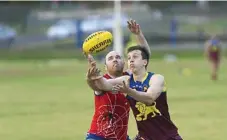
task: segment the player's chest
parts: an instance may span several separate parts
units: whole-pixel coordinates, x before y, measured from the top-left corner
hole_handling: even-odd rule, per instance
[[[146,92],[149,87],[149,84],[140,82],[134,82],[130,84],[130,88],[134,89],[134,90]]]
[[[128,105],[128,101],[123,93],[114,94],[110,93],[107,93],[101,96],[96,98],[97,101],[101,104],[113,104],[124,105]]]

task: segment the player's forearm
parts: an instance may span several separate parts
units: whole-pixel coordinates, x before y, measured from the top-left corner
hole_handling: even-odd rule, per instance
[[[94,80],[91,80],[87,79],[87,83],[90,88],[95,91],[99,91],[100,90],[96,84]]]
[[[148,104],[152,104],[154,101],[154,99],[146,92],[142,92],[131,89],[130,89],[128,93],[127,94],[136,100],[144,103],[150,105]]]
[[[137,35],[136,36],[136,40],[139,45],[144,46],[148,51],[150,55],[151,53],[150,47],[147,41],[142,32],[142,31]]]
[[[102,77],[102,78],[95,80],[95,82],[97,86],[100,90],[107,91],[112,91],[113,84],[105,79],[105,78]]]

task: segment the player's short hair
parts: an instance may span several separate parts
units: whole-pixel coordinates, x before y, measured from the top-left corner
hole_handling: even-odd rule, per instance
[[[148,51],[145,47],[138,45],[130,47],[127,49],[127,53],[131,52],[135,50],[140,50],[141,52],[142,57],[143,61],[145,58],[147,61],[147,65],[145,67],[146,69],[149,62],[150,56],[150,55]]]

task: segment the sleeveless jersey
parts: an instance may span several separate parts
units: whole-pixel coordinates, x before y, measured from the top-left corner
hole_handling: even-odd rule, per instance
[[[209,50],[209,55],[210,59],[215,60],[219,60],[220,50],[220,46],[219,42],[220,44],[219,40],[212,39],[214,40],[210,40],[211,47],[210,45]]]
[[[161,94],[152,105],[147,105],[141,102],[137,101],[131,97],[127,96],[128,99],[135,118],[136,120],[139,135],[145,139],[146,140],[165,140],[169,139],[178,135],[178,130],[177,128],[171,120],[170,118],[167,101],[166,89],[165,88]],[[150,78],[151,78],[154,73],[152,73],[148,72],[145,79],[143,82],[138,81],[134,81],[133,75],[130,76],[130,88],[140,91],[146,92],[149,87]]]
[[[99,95],[95,95],[94,99],[95,101],[95,112],[92,121],[90,129],[88,132],[89,133],[97,135],[109,140],[126,140],[127,138],[128,122],[129,116],[130,106],[128,101],[123,93],[113,94],[110,92],[104,92],[103,94]],[[107,79],[111,79],[111,78],[107,73],[103,76]]]

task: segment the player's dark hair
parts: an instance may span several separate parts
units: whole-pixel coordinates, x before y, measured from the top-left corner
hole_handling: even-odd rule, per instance
[[[145,67],[146,69],[149,62],[150,56],[150,55],[148,51],[145,47],[138,45],[130,47],[129,47],[127,51],[127,53],[131,52],[135,50],[140,50],[141,52],[142,57],[143,61],[145,58],[147,61],[147,65],[145,65]]]

